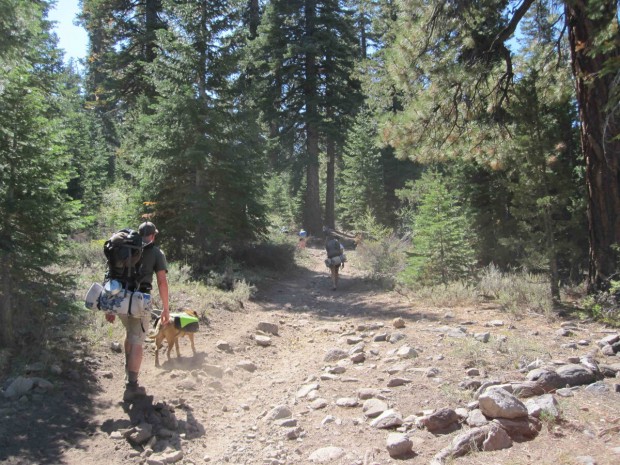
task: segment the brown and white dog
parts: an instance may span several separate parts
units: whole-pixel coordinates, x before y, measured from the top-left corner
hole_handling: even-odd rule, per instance
[[[179,338],[186,336],[190,339],[191,346],[193,354],[195,355],[196,351],[194,343],[194,333],[180,329],[175,326],[174,321],[170,321],[167,325],[162,325],[160,317],[158,318],[155,325],[156,333],[148,337],[154,339],[156,344],[155,359],[155,366],[159,367],[159,349],[162,347],[164,339],[167,341],[167,349],[166,354],[169,361],[173,344],[176,349],[177,357],[180,357],[179,342]],[[199,318],[197,312],[189,309],[184,309],[183,312],[196,318]]]

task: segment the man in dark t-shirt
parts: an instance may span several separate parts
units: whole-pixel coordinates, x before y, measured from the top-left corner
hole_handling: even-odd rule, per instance
[[[137,264],[139,292],[150,293],[152,288],[153,276],[156,278],[157,286],[163,309],[161,315],[161,324],[168,324],[170,316],[167,275],[167,262],[164,254],[155,244],[155,238],[159,231],[151,221],[140,224],[138,231],[143,241],[144,246],[141,261]],[[129,402],[140,396],[145,396],[146,389],[138,384],[138,377],[143,357],[143,347],[147,329],[150,323],[150,315],[146,314],[141,318],[135,318],[128,315],[118,315],[126,330],[126,336],[124,345],[126,361],[126,384],[123,399]],[[113,322],[113,315],[108,321]]]

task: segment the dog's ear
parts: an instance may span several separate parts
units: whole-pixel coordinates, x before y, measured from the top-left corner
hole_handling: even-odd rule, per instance
[[[157,317],[154,322],[153,327],[154,328],[156,328],[161,318],[162,317]]]

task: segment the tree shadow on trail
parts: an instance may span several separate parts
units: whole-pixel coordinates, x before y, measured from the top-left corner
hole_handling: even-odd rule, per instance
[[[20,399],[10,399],[0,396],[0,462],[8,465],[35,464],[63,464],[64,451],[75,448],[80,448],[82,442],[97,431],[98,425],[92,421],[97,406],[92,400],[100,390],[95,373],[98,367],[97,361],[89,357],[71,359],[71,367],[64,370],[60,376],[52,376],[47,373],[32,373],[33,377],[43,378],[53,383],[53,390],[45,392],[37,392],[36,388],[23,395]]]
[[[440,316],[433,312],[426,312],[413,309],[409,303],[385,291],[378,282],[369,279],[347,274],[347,267],[341,272],[338,289],[333,291],[329,271],[319,272],[297,266],[279,280],[259,290],[253,299],[267,310],[278,311],[285,311],[298,314],[311,313],[326,319],[339,316],[386,320],[399,317],[409,321],[414,321],[423,319],[433,321],[441,320]]]

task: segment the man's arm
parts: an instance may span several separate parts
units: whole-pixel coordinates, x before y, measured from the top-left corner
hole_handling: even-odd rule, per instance
[[[169,296],[168,289],[167,274],[165,270],[161,270],[156,272],[156,276],[159,295],[162,301],[163,308],[162,312],[161,317],[162,324],[168,324],[170,312],[169,307]]]

